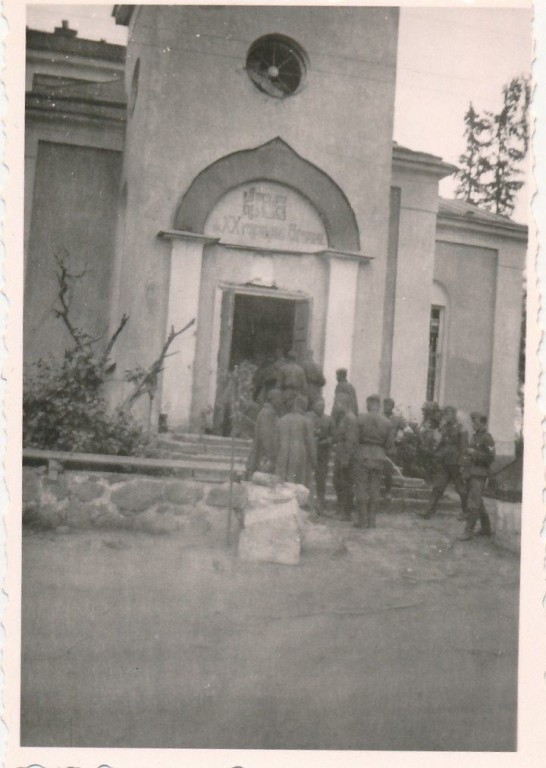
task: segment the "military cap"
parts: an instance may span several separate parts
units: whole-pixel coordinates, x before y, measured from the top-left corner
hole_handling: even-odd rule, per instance
[[[483,423],[487,423],[487,417],[486,415],[482,413],[477,411],[472,411],[469,417],[473,420],[479,420]]]
[[[366,399],[366,402],[369,403],[374,401],[379,403],[382,401],[381,400],[380,396],[376,394],[371,394],[373,395],[369,395]]]

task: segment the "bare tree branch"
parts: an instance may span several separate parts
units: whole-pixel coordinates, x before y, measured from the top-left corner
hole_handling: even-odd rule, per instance
[[[68,296],[71,281],[79,279],[84,276],[85,270],[79,274],[72,274],[66,265],[65,259],[67,252],[63,249],[63,255],[55,253],[54,257],[58,267],[57,273],[57,277],[59,288],[58,295],[58,299],[61,305],[61,309],[54,307],[53,311],[56,317],[62,320],[70,335],[78,348],[82,349],[84,345],[83,339],[83,335],[72,323],[69,316],[70,308]]]
[[[112,335],[109,341],[101,358],[100,363],[101,366],[104,367],[120,334],[129,320],[129,316],[124,313],[122,317],[118,327]]]
[[[135,384],[135,389],[126,399],[121,407],[128,410],[140,396],[146,392],[152,397],[157,385],[157,379],[163,368],[163,364],[168,352],[170,346],[175,339],[195,324],[195,317],[182,328],[176,332],[173,325],[170,331],[157,359],[150,365],[148,369]]]

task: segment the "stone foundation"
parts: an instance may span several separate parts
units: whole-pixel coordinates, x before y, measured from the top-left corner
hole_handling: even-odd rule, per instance
[[[180,531],[189,537],[207,544],[224,543],[227,531],[230,490],[229,483],[208,483],[169,477],[154,477],[121,473],[75,470],[64,470],[60,464],[50,463],[50,468],[23,466],[23,526],[45,530],[96,529],[113,529],[135,531],[153,534],[168,534]],[[239,543],[239,555],[245,560],[294,564],[299,562],[300,552],[338,552],[344,550],[343,539],[326,526],[312,523],[305,509],[309,500],[309,491],[302,486],[265,481],[258,476],[255,483],[234,483],[232,489],[233,514],[231,524],[234,535],[244,525]]]
[[[219,534],[226,529],[227,519],[225,505],[216,503],[212,495],[224,487],[213,487],[190,480],[165,478],[152,478],[130,474],[59,470],[49,474],[44,467],[23,467],[23,522],[25,526],[44,529],[56,529],[62,527],[77,529],[99,528],[132,530],[156,534],[169,533],[180,530],[195,534]]]

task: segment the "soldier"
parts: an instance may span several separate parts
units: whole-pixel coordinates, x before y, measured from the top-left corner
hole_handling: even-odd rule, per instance
[[[253,399],[262,405],[267,399],[268,392],[275,387],[277,382],[278,372],[267,355],[263,353],[258,353],[256,360],[258,367],[254,374],[253,381]]]
[[[393,446],[385,462],[384,471],[385,492],[384,495],[386,500],[390,501],[391,497],[393,475],[394,469],[393,464],[397,464],[397,445],[401,435],[406,427],[406,421],[401,415],[394,413],[395,402],[391,397],[383,399],[383,414],[391,423],[393,431]]]
[[[279,445],[276,464],[276,473],[283,482],[299,483],[309,487],[310,469],[316,468],[316,452],[315,443],[311,421],[306,414],[307,402],[305,396],[297,395],[295,397],[292,411],[282,416],[279,420],[278,425]]]
[[[266,401],[259,412],[256,422],[253,442],[247,463],[246,474],[248,479],[257,471],[272,473],[275,468],[278,445],[278,420],[282,410],[282,395],[279,389],[273,389],[268,392]]]
[[[392,426],[389,420],[380,413],[381,401],[379,395],[372,395],[367,398],[367,413],[358,416],[358,444],[356,463],[357,481],[356,485],[357,507],[357,516],[356,527],[375,527],[375,519],[380,497],[381,479],[387,454],[392,449],[393,433]]]
[[[335,443],[334,478],[333,478],[337,499],[338,513],[343,520],[350,521],[354,506],[355,457],[358,440],[358,431],[357,418],[352,410],[353,404],[350,395],[341,393],[336,397],[332,411],[335,427],[334,439]]]
[[[306,354],[306,358],[302,365],[306,378],[307,390],[307,394],[309,401],[309,408],[312,409],[315,401],[321,397],[321,391],[326,382],[322,369],[314,360],[314,354],[312,350],[307,350]]]
[[[487,430],[487,417],[479,412],[472,412],[471,418],[474,431],[469,446],[464,450],[462,474],[466,484],[467,512],[464,533],[458,540],[467,541],[473,538],[475,525],[479,517],[480,525],[477,535],[490,536],[492,532],[490,520],[483,501],[483,492],[490,470],[491,465],[495,458],[495,446],[493,438]]]
[[[317,460],[315,472],[315,481],[317,500],[317,511],[319,514],[324,510],[325,502],[326,483],[328,471],[331,445],[333,440],[334,424],[332,417],[325,414],[325,402],[321,397],[314,401],[312,413],[314,414],[314,433],[317,456]]]
[[[306,379],[304,370],[296,361],[296,354],[293,349],[287,355],[288,361],[280,367],[279,376],[279,388],[282,390],[285,413],[290,413],[293,409],[295,399],[297,395],[306,395]]]
[[[465,519],[466,513],[466,487],[461,475],[461,464],[463,455],[467,442],[467,434],[458,421],[455,408],[447,405],[443,410],[442,420],[440,424],[440,440],[434,454],[434,465],[431,503],[427,509],[418,514],[425,519],[429,519],[436,512],[438,504],[442,497],[449,482],[452,482],[460,498],[462,511],[458,519]]]
[[[341,368],[336,371],[336,375],[337,383],[335,391],[335,395],[344,394],[348,395],[350,397],[351,405],[351,409],[355,415],[358,415],[358,408],[357,397],[355,389],[347,380],[347,369]]]

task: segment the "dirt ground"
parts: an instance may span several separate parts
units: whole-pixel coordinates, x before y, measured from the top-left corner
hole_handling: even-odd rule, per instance
[[[109,532],[27,533],[24,538],[22,657],[22,744],[28,746],[61,746],[381,750],[515,750],[519,563],[516,557],[497,548],[492,541],[454,542],[461,528],[452,509],[425,523],[409,512],[381,514],[376,531],[360,531],[341,523],[329,522],[346,534],[348,551],[344,556],[306,555],[298,567],[241,563],[226,549],[190,545],[181,537]]]

